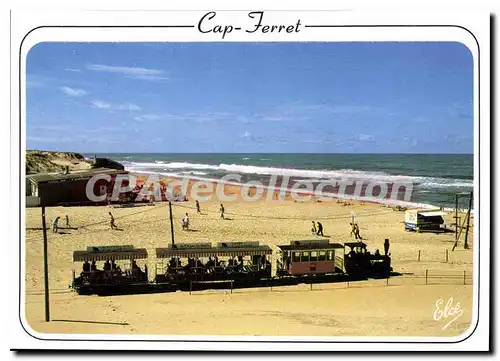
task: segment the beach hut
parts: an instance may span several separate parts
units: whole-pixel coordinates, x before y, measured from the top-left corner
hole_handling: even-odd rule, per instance
[[[444,223],[444,219],[442,218],[446,213],[437,208],[435,209],[417,209],[407,210],[405,213],[405,230],[410,231],[435,230],[439,230]]]
[[[94,184],[94,194],[99,195],[108,193],[112,191],[115,177],[120,174],[125,176],[129,172],[121,170],[102,168],[94,169],[69,173],[42,173],[26,175],[26,200],[27,206],[37,206],[42,205],[46,206],[65,205],[76,205],[93,204],[87,196],[86,189],[88,181],[94,176],[104,174],[111,176],[111,182],[101,179]]]

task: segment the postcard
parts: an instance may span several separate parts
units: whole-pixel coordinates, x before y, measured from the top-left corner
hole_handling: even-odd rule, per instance
[[[201,10],[137,11],[13,12],[11,21],[12,101],[11,136],[12,188],[12,274],[19,278],[18,292],[12,292],[12,349],[227,350],[487,350],[489,346],[489,100],[489,13],[436,13],[242,9],[232,11],[214,8]]]

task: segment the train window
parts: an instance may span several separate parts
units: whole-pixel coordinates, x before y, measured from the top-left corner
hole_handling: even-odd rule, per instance
[[[309,257],[310,259],[309,252],[302,252],[301,261],[302,262],[309,262]]]
[[[293,252],[292,262],[300,262],[300,252]]]
[[[312,251],[310,255],[310,261],[313,262],[317,261],[318,259],[318,252],[314,251]]]
[[[319,251],[318,261],[325,261],[326,259],[326,251]]]
[[[329,250],[331,251],[328,251],[328,260],[333,260],[333,251]]]

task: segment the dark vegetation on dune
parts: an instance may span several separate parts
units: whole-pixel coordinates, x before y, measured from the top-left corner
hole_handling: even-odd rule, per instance
[[[72,152],[59,152],[35,150],[26,150],[26,168],[25,173],[29,174],[45,172],[63,172],[66,170],[66,166],[69,166],[70,170],[90,168],[90,164],[86,161],[84,156],[78,153]]]

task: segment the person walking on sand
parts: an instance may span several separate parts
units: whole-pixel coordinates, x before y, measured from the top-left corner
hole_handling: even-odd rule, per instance
[[[355,239],[359,239],[362,240],[362,237],[360,236],[359,227],[357,223],[355,223],[354,226],[354,231]]]
[[[67,214],[65,217],[66,223],[66,227],[69,228],[70,228],[70,224],[69,217]]]
[[[196,205],[196,209],[198,214],[201,214],[200,205],[198,200],[197,199],[195,203]]]
[[[316,234],[324,237],[323,231],[323,227],[321,223],[319,222],[317,222],[317,232]]]
[[[315,221],[312,221],[312,227],[311,232],[312,234],[316,234],[317,232]]]
[[[182,229],[184,230],[188,230],[189,228],[189,218],[188,213],[186,213],[182,221]]]
[[[356,233],[356,227],[354,223],[349,223],[351,227],[350,237],[351,236],[355,236],[357,240]]]
[[[115,223],[115,220],[111,212],[109,212],[110,220],[110,228],[113,230],[119,229],[118,228]]]
[[[58,216],[54,219],[53,224],[53,228],[52,226],[53,232],[54,233],[58,233],[58,224],[60,217],[61,216]]]
[[[224,208],[223,204],[220,204],[220,217],[221,219],[225,219],[224,212],[225,212],[225,208]]]

